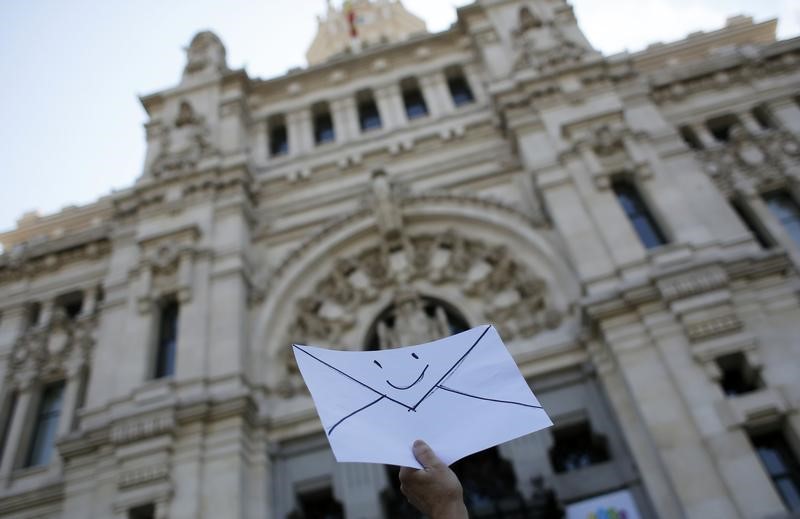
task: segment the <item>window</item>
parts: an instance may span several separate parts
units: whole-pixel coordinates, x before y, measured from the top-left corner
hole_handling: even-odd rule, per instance
[[[37,326],[39,323],[41,311],[41,303],[35,302],[28,305],[26,316],[27,327],[30,328]]]
[[[744,354],[740,352],[734,353],[717,358],[716,362],[721,372],[720,384],[726,396],[735,396],[745,394],[756,390],[762,387],[761,381],[757,371],[748,362]]]
[[[773,240],[768,235],[766,231],[751,212],[738,200],[731,201],[731,206],[762,248],[766,249],[771,248],[774,244]]]
[[[327,488],[305,493],[298,496],[298,505],[300,509],[300,516],[304,519],[344,519],[344,513],[342,505],[334,498],[331,488]]]
[[[607,447],[607,442],[604,436],[597,434],[592,431],[588,422],[583,422],[576,424],[557,428],[552,431],[554,442],[548,454],[555,473],[563,473],[581,469],[592,465],[610,460]]]
[[[6,449],[6,444],[7,438],[16,409],[17,393],[13,392],[6,402],[6,406],[3,415],[4,417],[2,425],[2,429],[0,429],[0,459],[1,461]],[[7,455],[13,455],[12,453]]]
[[[800,510],[800,464],[782,433],[778,431],[752,436],[751,440],[766,471],[789,510],[796,512]]]
[[[151,503],[132,508],[128,512],[128,519],[155,519],[155,505]]]
[[[335,140],[335,133],[334,126],[330,111],[328,108],[327,104],[319,104],[312,108],[314,133],[314,137],[316,145],[320,145],[332,142]]]
[[[800,245],[800,208],[790,194],[784,190],[780,190],[765,194],[764,199],[771,212],[779,221],[796,244]]]
[[[27,467],[45,465],[49,463],[51,457],[58,428],[58,424],[61,412],[64,385],[62,380],[45,386],[42,392],[38,411],[35,418],[32,437],[25,465]]]
[[[620,180],[612,183],[612,188],[623,210],[633,226],[644,246],[649,249],[661,246],[667,243],[666,239],[644,202],[635,186],[631,182]]]
[[[382,123],[379,111],[374,99],[374,98],[370,92],[361,92],[356,96],[358,105],[358,111],[360,127],[362,131],[366,131],[378,129],[382,128]]]
[[[777,127],[774,120],[773,116],[765,105],[760,105],[752,109],[752,114],[754,118],[758,123],[760,127],[764,130],[773,129]]]
[[[158,339],[155,363],[154,378],[157,379],[172,376],[175,370],[179,305],[175,298],[168,298],[161,304],[160,309]]]
[[[695,150],[699,150],[703,149],[703,145],[693,129],[686,125],[684,125],[679,128],[679,132],[682,138],[686,143],[689,147]]]
[[[427,116],[428,114],[428,109],[423,95],[416,80],[410,78],[401,82],[401,86],[403,101],[405,106],[407,118],[411,120]]]
[[[268,122],[269,132],[269,140],[270,156],[275,157],[288,154],[289,149],[286,123],[282,116],[274,117]]]
[[[454,103],[456,107],[462,106],[474,102],[474,96],[466,80],[460,70],[456,69],[451,69],[446,71],[448,87]]]
[[[65,317],[70,320],[75,320],[80,315],[83,305],[83,293],[79,291],[75,291],[60,296],[56,299],[55,306],[62,311]]]
[[[733,115],[726,115],[714,118],[707,121],[707,127],[715,139],[719,142],[727,142],[730,140],[731,132],[734,126],[738,124],[738,119]]]

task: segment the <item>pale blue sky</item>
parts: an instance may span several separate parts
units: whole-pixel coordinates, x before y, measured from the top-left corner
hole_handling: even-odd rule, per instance
[[[0,0],[0,163],[3,196],[0,205],[0,231],[11,229],[22,212],[35,209],[47,215],[66,205],[87,203],[113,190],[130,185],[140,173],[144,152],[144,113],[136,97],[176,84],[184,63],[183,48],[198,30],[209,28],[216,32],[227,46],[229,66],[236,68],[244,66],[252,77],[272,77],[305,63],[304,55],[316,29],[315,14],[324,12],[325,0]],[[579,21],[594,46],[608,55],[625,49],[638,50],[652,42],[677,39],[692,31],[720,28],[728,15],[746,13],[760,21],[779,16],[779,36],[785,38],[800,34],[800,3],[795,0],[651,0],[573,0]],[[427,20],[430,31],[446,29],[455,19],[454,6],[470,3],[466,0],[405,0],[404,5]]]

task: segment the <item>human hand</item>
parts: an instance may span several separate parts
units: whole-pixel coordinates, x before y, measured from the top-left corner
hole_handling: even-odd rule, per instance
[[[463,490],[456,474],[438,458],[431,448],[424,441],[418,440],[413,443],[413,453],[424,469],[415,469],[407,467],[402,467],[399,474],[401,485],[401,490],[411,504],[432,519],[468,519],[467,511],[463,501]]]

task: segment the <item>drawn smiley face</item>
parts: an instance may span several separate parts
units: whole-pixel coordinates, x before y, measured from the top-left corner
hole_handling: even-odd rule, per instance
[[[426,364],[415,380],[409,384],[404,386],[394,384],[388,378],[385,382],[390,386],[395,389],[400,390],[407,390],[414,386],[423,379],[426,372],[430,364]],[[373,361],[379,368],[383,369],[383,366],[376,360]],[[419,356],[415,353],[411,353],[411,356],[415,359],[419,360]]]

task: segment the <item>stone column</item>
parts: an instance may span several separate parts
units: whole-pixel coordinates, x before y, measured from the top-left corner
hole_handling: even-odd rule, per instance
[[[88,317],[93,315],[97,308],[97,301],[98,297],[99,287],[92,287],[84,291],[84,298],[83,303],[79,317],[80,318]]]
[[[334,484],[342,495],[340,497],[345,510],[346,517],[358,519],[364,519],[382,516],[382,508],[380,500],[380,494],[388,485],[387,477],[384,465],[355,463],[337,463],[335,467]]]
[[[354,120],[357,121],[356,113],[357,109],[354,97],[349,96],[331,101],[330,106],[334,126],[336,141],[339,145],[350,141],[358,136],[359,132],[358,124],[353,124]]]
[[[6,439],[1,463],[0,464],[0,483],[7,484],[11,474],[16,467],[21,458],[21,450],[24,446],[23,436],[26,429],[29,429],[27,422],[31,414],[31,410],[34,403],[34,395],[33,380],[32,377],[22,385],[17,387],[17,400]]]
[[[313,147],[311,121],[311,113],[309,109],[301,109],[288,113],[286,117],[289,146],[289,155],[294,156],[301,155],[307,152]]]
[[[477,103],[484,103],[486,100],[486,93],[481,80],[481,74],[478,73],[476,64],[467,64],[463,69],[465,78],[470,88]]]
[[[745,111],[737,114],[737,115],[742,124],[748,133],[752,135],[758,135],[764,131],[761,126],[756,120],[750,111]]]
[[[264,165],[268,162],[269,156],[269,140],[267,122],[263,120],[255,123],[252,129],[252,139],[253,145],[252,156],[256,165]]]
[[[782,100],[771,102],[768,105],[770,111],[778,121],[782,128],[796,134],[800,134],[800,107],[793,99],[782,99]]]
[[[405,110],[403,105],[402,96],[399,85],[393,84],[375,90],[375,97],[382,120],[382,125],[385,130],[391,130],[405,123]]]
[[[439,117],[454,110],[454,105],[448,89],[443,72],[437,72],[420,78],[419,82],[431,116],[435,118]]]
[[[713,147],[717,145],[717,142],[706,126],[702,123],[696,123],[689,126],[694,132],[705,148]]]
[[[552,435],[541,434],[530,434],[502,444],[498,448],[501,456],[512,464],[517,481],[518,490],[527,500],[532,495],[534,487],[532,483],[534,478],[541,476],[545,481],[549,481],[552,476],[551,464],[548,455],[548,451],[552,443]]]
[[[48,326],[53,316],[54,306],[54,300],[50,300],[42,302],[41,310],[39,316],[39,320],[36,326],[42,328]]]
[[[67,378],[65,385],[63,397],[56,438],[60,438],[70,433],[74,428],[75,421],[81,387],[83,383],[83,364],[76,364],[67,368]]]

